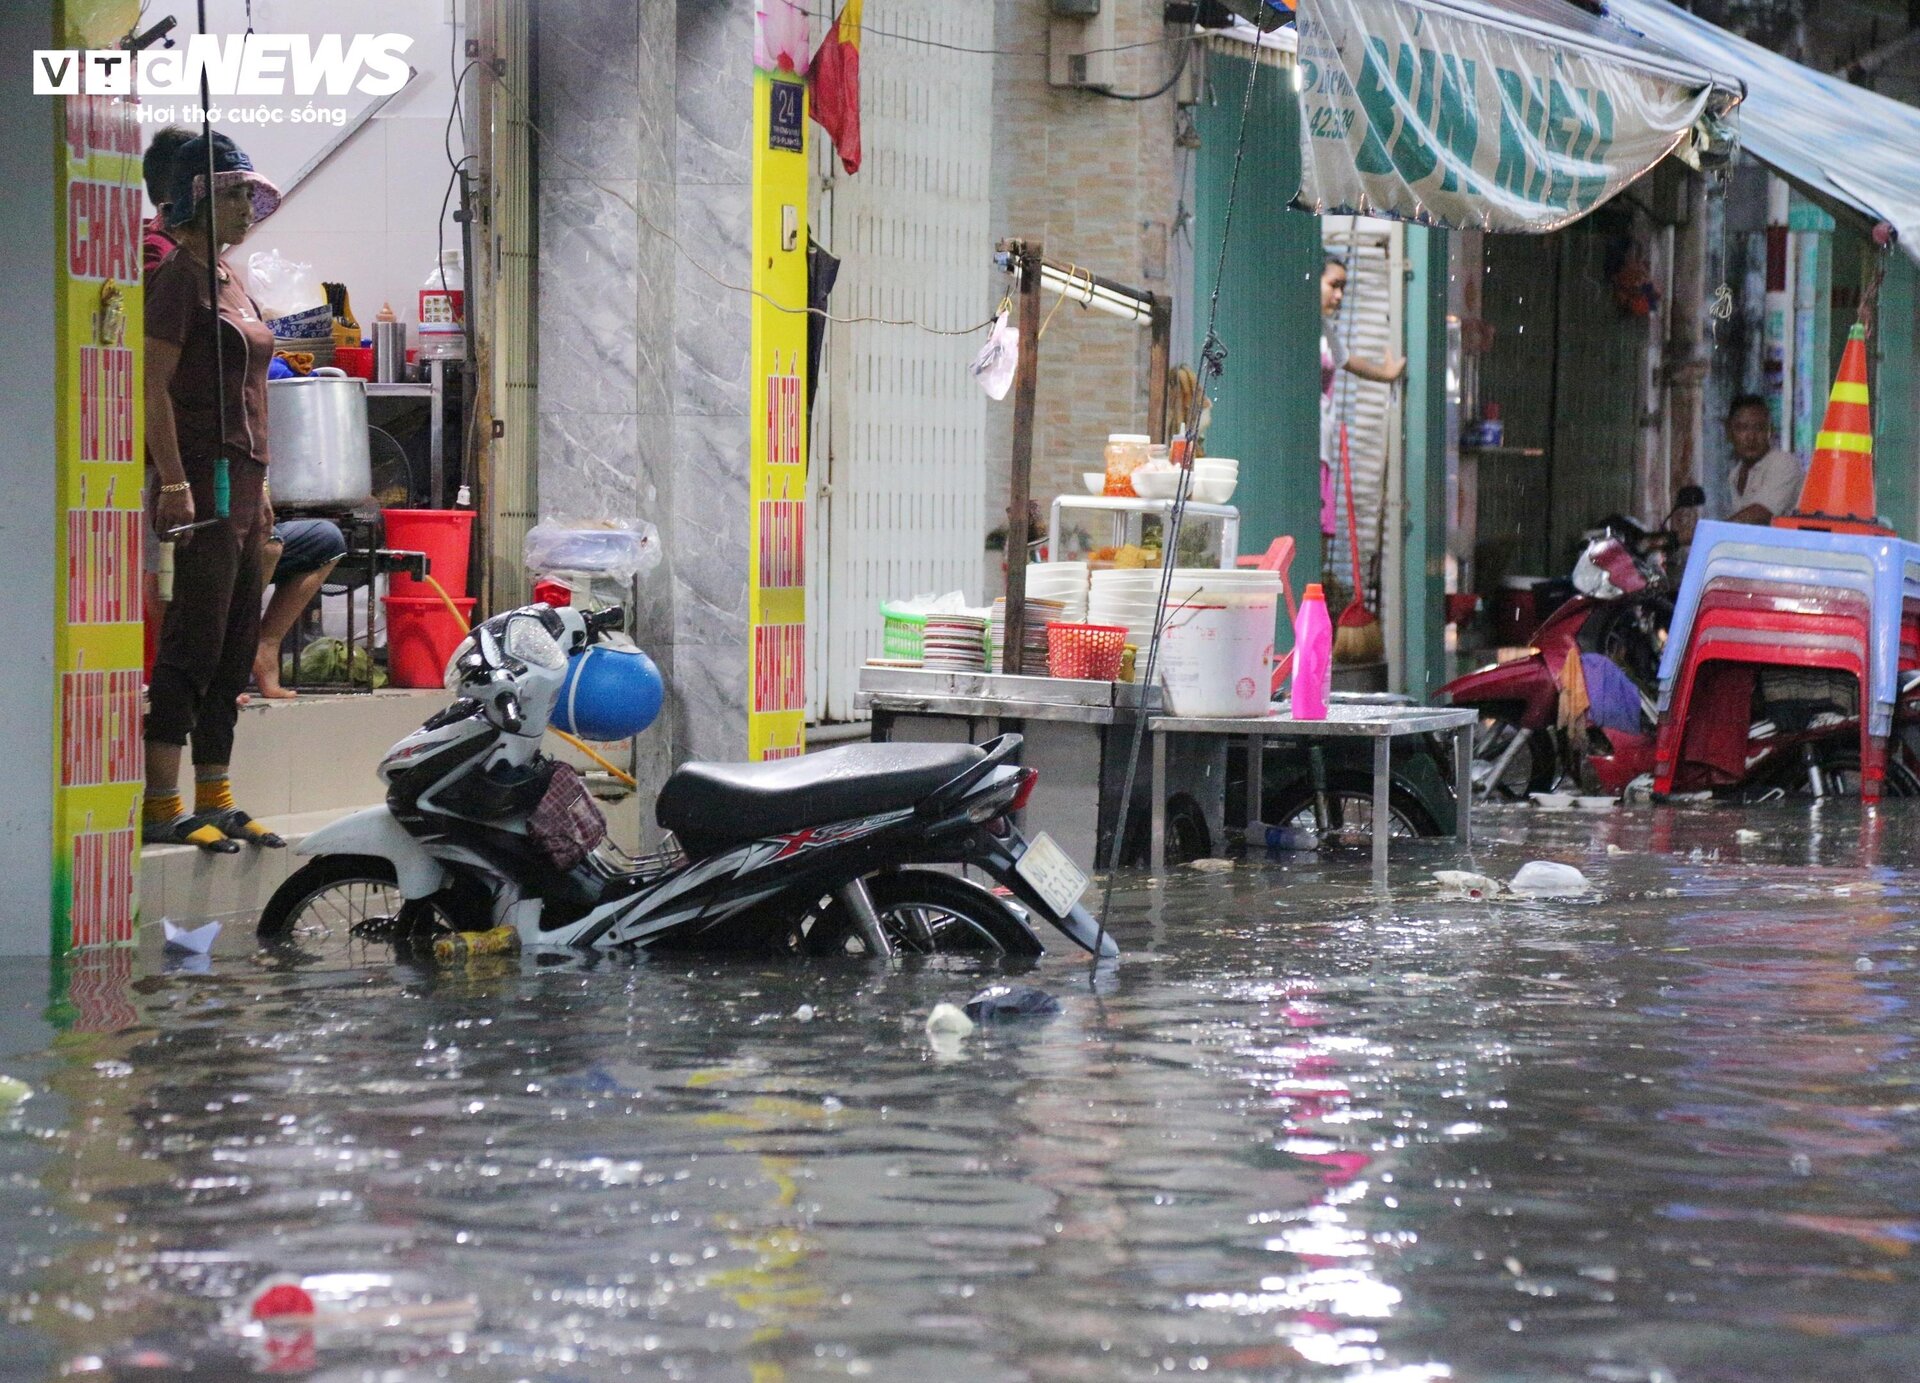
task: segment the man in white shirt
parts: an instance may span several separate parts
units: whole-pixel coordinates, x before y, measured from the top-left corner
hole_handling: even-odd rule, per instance
[[[1803,480],[1800,464],[1792,453],[1773,447],[1771,412],[1766,400],[1758,394],[1744,394],[1734,399],[1727,416],[1726,431],[1735,463],[1729,474],[1730,522],[1763,525],[1797,508]]]
[[[1320,355],[1321,411],[1321,524],[1324,548],[1335,532],[1338,519],[1335,490],[1339,451],[1339,413],[1334,399],[1337,374],[1343,369],[1363,379],[1392,384],[1404,376],[1407,361],[1390,353],[1385,360],[1376,361],[1363,357],[1349,357],[1333,325],[1344,300],[1349,274],[1345,260],[1336,253],[1325,254],[1321,279],[1322,334]]]

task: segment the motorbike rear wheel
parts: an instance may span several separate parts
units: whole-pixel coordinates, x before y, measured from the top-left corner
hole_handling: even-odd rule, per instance
[[[392,862],[376,856],[322,855],[293,872],[271,896],[257,923],[257,937],[264,942],[339,940],[418,943],[460,928],[448,909],[434,899],[409,901],[400,891]]]
[[[1861,778],[1860,756],[1855,743],[1839,743],[1814,748],[1814,764],[1821,772],[1827,796],[1843,800],[1858,797]],[[1740,800],[1750,804],[1784,800],[1795,801],[1813,798],[1812,780],[1805,760],[1783,762],[1768,778],[1741,791]],[[1888,799],[1920,798],[1920,776],[1898,759],[1890,759],[1886,767],[1882,795]]]
[[[1371,780],[1365,775],[1337,771],[1327,776],[1327,822],[1322,844],[1332,847],[1356,847],[1371,844],[1374,812]],[[1430,814],[1414,796],[1396,783],[1389,790],[1389,839],[1405,839],[1436,836],[1440,833]],[[1315,794],[1310,784],[1300,784],[1286,793],[1275,807],[1269,807],[1273,824],[1308,832],[1318,829]]]
[[[1034,957],[1044,950],[1028,926],[990,892],[957,876],[929,869],[906,869],[870,876],[866,881],[875,911],[888,938],[900,954],[968,953]],[[794,949],[809,956],[866,955],[867,944],[843,905],[836,899],[796,925],[792,940]]]

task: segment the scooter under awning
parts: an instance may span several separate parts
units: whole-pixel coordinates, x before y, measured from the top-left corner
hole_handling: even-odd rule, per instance
[[[1745,94],[1740,82],[1563,0],[1299,0],[1297,76],[1301,114],[1302,176],[1296,206],[1318,213],[1356,213],[1455,228],[1544,233],[1586,216],[1673,153],[1696,163],[1723,155],[1732,142],[1727,118]]]

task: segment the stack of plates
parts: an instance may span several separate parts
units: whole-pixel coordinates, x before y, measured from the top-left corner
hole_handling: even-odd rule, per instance
[[[1088,605],[1088,565],[1082,561],[1029,564],[1026,578],[1026,593],[1029,600],[1040,599],[1058,603],[1063,609],[1055,618],[1068,622],[1085,622]]]
[[[315,367],[331,366],[334,362],[335,342],[330,332],[325,337],[292,338],[275,336],[275,352],[290,354],[305,353],[313,355]]]
[[[929,614],[926,619],[923,641],[922,667],[929,669],[984,672],[987,667],[985,637],[988,621],[982,616],[958,614]]]
[[[275,351],[291,354],[304,352],[315,356],[315,367],[332,365],[334,357],[333,314],[330,306],[322,304],[313,308],[269,320],[267,324],[275,333]]]
[[[990,635],[994,656],[994,670],[1019,675],[1045,676],[1047,667],[1047,625],[1052,622],[1061,622],[1070,618],[1062,601],[1029,595],[1027,599],[1023,642],[1025,653],[1020,666],[1015,666],[1005,656],[1005,598],[996,598],[992,611]]]

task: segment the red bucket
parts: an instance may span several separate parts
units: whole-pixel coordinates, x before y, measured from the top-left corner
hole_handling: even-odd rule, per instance
[[[430,560],[430,573],[450,597],[467,596],[472,527],[475,515],[473,510],[412,510],[390,509],[384,511],[385,543],[391,549],[425,552]],[[412,598],[437,598],[432,587],[399,572],[391,575],[389,589],[392,596]]]
[[[390,596],[386,598],[388,666],[392,682],[396,687],[417,689],[441,687],[447,661],[469,630],[475,598],[453,597],[461,616],[458,621],[437,595],[422,597]]]

